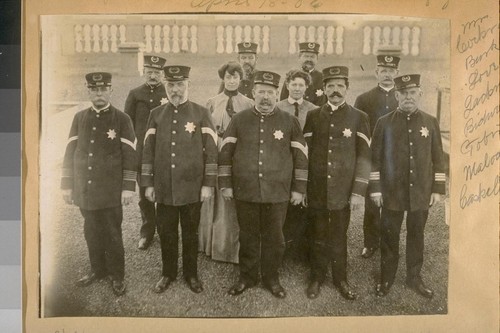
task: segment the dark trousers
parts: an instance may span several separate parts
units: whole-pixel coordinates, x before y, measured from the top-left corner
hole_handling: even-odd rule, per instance
[[[182,234],[182,257],[183,275],[185,279],[193,277],[197,277],[198,230],[200,216],[201,202],[179,206],[173,206],[157,203],[157,228],[161,242],[162,264],[162,275],[174,279],[177,277],[178,256],[178,233],[179,217],[180,217],[181,230]]]
[[[80,209],[81,213],[84,218],[84,234],[87,244],[89,255],[91,270],[99,277],[103,277],[109,274],[113,280],[123,281],[124,277],[124,250],[121,225],[123,217],[122,210],[122,206],[96,210],[90,210]]]
[[[381,280],[383,283],[388,282],[390,286],[394,281],[398,265],[399,255],[399,249],[400,231],[404,215],[404,211],[393,211],[383,208],[381,218]],[[407,229],[406,258],[407,273],[406,278],[408,284],[420,278],[420,273],[423,262],[424,240],[424,230],[428,215],[428,210],[410,212],[408,210],[406,222]]]
[[[255,203],[236,200],[236,204],[237,216],[240,229],[239,239],[240,243],[239,258],[240,278],[245,281],[251,283],[258,283],[259,265],[261,270],[262,280],[266,283],[274,283],[279,279],[278,270],[281,264],[285,248],[284,236],[282,230],[286,214],[288,202],[276,203]]]
[[[348,204],[345,208],[338,210],[319,209],[309,208],[312,224],[312,262],[311,279],[321,283],[325,280],[328,268],[328,265],[331,261],[333,281],[335,285],[339,285],[341,281],[347,281],[347,232],[350,220],[350,208]]]
[[[376,206],[370,198],[365,198],[365,209],[363,223],[364,242],[364,246],[368,248],[379,248],[380,244],[380,208]]]
[[[153,239],[155,232],[156,225],[155,218],[155,203],[151,202],[145,197],[145,193],[146,187],[140,187],[139,192],[139,205],[141,213],[142,220],[142,224],[140,230],[140,237],[145,238],[149,241]]]
[[[308,232],[308,217],[307,208],[301,205],[293,205],[289,204],[287,210],[286,218],[284,223],[283,230],[286,248],[285,257],[291,257],[302,260],[307,260],[309,255]]]

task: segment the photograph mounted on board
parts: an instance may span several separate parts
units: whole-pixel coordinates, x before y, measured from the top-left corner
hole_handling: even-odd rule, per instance
[[[430,315],[448,314],[450,101],[450,24],[448,19],[343,14],[259,15],[186,14],[180,15],[41,15],[40,254],[41,317],[190,317],[203,318]]]

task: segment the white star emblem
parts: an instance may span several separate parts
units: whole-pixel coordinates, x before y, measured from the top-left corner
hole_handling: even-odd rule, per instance
[[[352,133],[352,132],[349,128],[345,128],[343,132],[344,137],[348,138],[351,137]]]
[[[167,103],[168,103],[168,98],[164,97],[165,98],[162,98],[160,102],[162,106],[163,105]]]
[[[317,89],[315,93],[317,97],[324,95],[323,94],[323,90],[321,89]]]
[[[283,132],[280,130],[275,130],[275,132],[273,134],[275,139],[279,140],[283,139]]]
[[[420,132],[422,136],[427,138],[429,135],[429,129],[428,131],[427,127],[422,127],[420,131]]]
[[[193,122],[187,122],[186,126],[185,124],[185,129],[188,133],[192,133],[194,132],[196,127]]]
[[[108,137],[108,138],[112,140],[116,138],[116,133],[114,129],[109,129],[107,133]]]

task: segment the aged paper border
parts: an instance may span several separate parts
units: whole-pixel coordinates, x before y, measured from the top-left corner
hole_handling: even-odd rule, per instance
[[[199,0],[182,2],[173,0],[151,1],[89,0],[85,1],[57,0],[26,0],[23,4],[23,185],[23,305],[24,331],[29,332],[175,332],[218,332],[223,331],[256,332],[297,332],[322,331],[385,332],[414,332],[498,332],[499,322],[499,222],[498,196],[493,196],[464,209],[460,208],[460,192],[464,183],[462,175],[467,156],[460,154],[465,120],[462,116],[468,76],[464,63],[466,57],[456,49],[457,38],[466,22],[488,15],[490,20],[498,23],[499,3],[494,0],[381,0],[377,1],[363,0],[305,0],[299,9],[295,8],[296,0],[278,1],[265,1],[265,5],[259,8],[265,0]],[[39,289],[38,285],[39,251],[38,199],[40,107],[40,16],[45,14],[128,13],[167,13],[172,12],[195,13],[204,9],[191,6],[199,2],[213,3],[210,13],[300,13],[341,13],[372,14],[451,19],[451,121],[450,200],[451,208],[449,266],[449,302],[447,315],[419,316],[347,317],[291,318],[261,319],[222,319],[78,318],[39,318]],[[477,188],[482,180],[491,179],[498,175],[498,167],[492,167],[466,184],[470,190]],[[498,140],[484,149],[495,154],[498,150]],[[493,97],[485,104],[492,108],[498,104],[498,95]],[[321,3],[320,8],[314,9],[310,3]],[[495,130],[496,123],[489,123],[490,130]],[[491,61],[482,64],[486,70]]]

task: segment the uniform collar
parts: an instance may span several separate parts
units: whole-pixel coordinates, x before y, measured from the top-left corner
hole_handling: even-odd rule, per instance
[[[97,109],[92,105],[91,109],[98,114],[101,112],[103,112],[108,111],[110,107],[110,103],[108,103],[105,107],[98,109]]]
[[[276,112],[277,108],[275,107],[271,112],[267,113],[263,113],[258,110],[257,109],[254,105],[253,112],[254,114],[260,117],[267,117],[272,115]]]
[[[302,104],[304,100],[303,97],[298,100],[296,100],[292,98],[289,95],[288,100],[288,102],[292,105],[297,102],[300,106]]]
[[[341,104],[338,106],[336,106],[332,104],[328,101],[327,103],[330,107],[332,111],[335,111],[342,108],[345,104],[346,103],[345,101]]]
[[[161,85],[163,84],[160,82],[159,83],[155,85],[151,85],[147,83],[144,84],[148,87],[148,88],[153,89],[157,88]]]
[[[419,110],[418,108],[412,112],[410,113],[406,113],[408,112],[402,111],[399,107],[396,109],[397,111],[398,112],[404,116],[411,117],[415,116],[417,115]]]
[[[394,85],[392,88],[388,89],[383,87],[379,85],[378,84],[378,88],[382,90],[382,91],[389,92],[393,91],[394,89]]]

